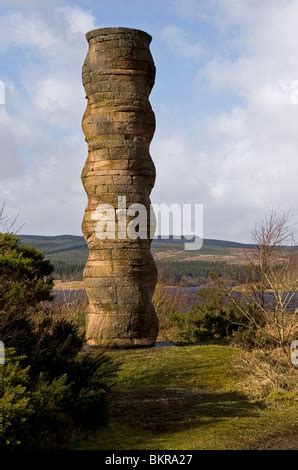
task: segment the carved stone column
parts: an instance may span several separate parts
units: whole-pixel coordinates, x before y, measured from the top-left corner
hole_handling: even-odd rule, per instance
[[[101,204],[110,204],[117,210],[119,196],[126,196],[126,207],[136,203],[143,204],[146,208],[149,219],[150,207],[150,195],[155,179],[155,168],[149,152],[149,146],[155,130],[155,118],[149,100],[149,95],[153,86],[155,77],[155,67],[149,48],[151,37],[145,32],[127,28],[105,28],[91,31],[86,35],[89,45],[89,50],[83,66],[83,82],[87,99],[87,108],[84,114],[82,125],[88,146],[88,157],[82,172],[82,179],[88,198],[88,204],[85,212],[82,229],[90,251],[84,273],[85,286],[89,300],[89,311],[87,321],[87,342],[92,345],[115,347],[149,346],[155,343],[158,329],[157,317],[152,304],[152,299],[157,277],[156,266],[150,251],[151,239],[134,239],[119,237],[118,210],[117,214],[115,238],[99,239],[96,233],[96,208]]]

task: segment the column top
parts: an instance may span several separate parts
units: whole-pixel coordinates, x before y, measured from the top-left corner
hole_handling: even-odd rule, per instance
[[[97,36],[107,36],[115,34],[127,34],[133,36],[142,36],[144,37],[151,42],[152,38],[147,32],[137,29],[125,27],[106,27],[104,28],[98,28],[90,31],[86,33],[86,37],[88,41],[93,38]]]

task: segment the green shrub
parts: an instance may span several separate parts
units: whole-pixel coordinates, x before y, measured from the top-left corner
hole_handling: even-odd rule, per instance
[[[13,235],[0,233],[0,338],[9,346],[18,348],[18,353],[23,354],[21,342],[24,342],[27,333],[28,337],[25,341],[30,341],[30,336],[32,336],[32,329],[28,317],[41,301],[51,300],[51,290],[53,286],[53,282],[50,276],[53,270],[49,261],[44,258],[43,254],[33,247],[21,245],[19,240]]]
[[[240,328],[234,335],[232,339],[233,344],[234,344],[248,350],[259,349],[265,350],[272,349],[276,348],[276,343],[270,335],[265,334],[266,329],[261,329],[256,327],[256,325],[252,323],[248,323],[248,325],[244,328]]]
[[[44,258],[43,254],[33,247],[25,245],[21,245],[19,240],[13,235],[0,233],[0,309],[4,307],[9,308],[15,307],[24,309],[35,306],[38,302],[51,299],[50,293],[53,286],[53,282],[50,276],[53,272],[53,268],[48,260]]]
[[[70,393],[70,386],[67,382],[67,377],[63,376],[50,382],[46,381],[42,374],[33,382],[30,375],[30,366],[24,367],[21,361],[12,350],[10,350],[5,365],[1,366],[1,386],[0,407],[1,411],[0,434],[0,448],[14,449],[62,447],[69,442],[72,430],[72,419],[64,412],[64,405]]]
[[[24,339],[20,331],[18,338],[18,353],[22,352],[24,356],[20,361],[23,367],[29,367],[29,373],[32,383],[38,383],[41,374],[44,379],[50,383],[64,376],[69,389],[69,396],[64,408],[68,415],[80,426],[87,428],[102,427],[106,422],[107,394],[119,367],[105,353],[99,353],[95,356],[82,352],[83,336],[79,334],[78,327],[65,320],[57,320],[49,317],[42,320],[37,326],[27,320],[28,331],[24,329]],[[28,326],[32,326],[30,335]]]
[[[1,446],[26,448],[53,447],[66,446],[69,442],[73,431],[80,428],[86,429],[97,428],[105,425],[107,417],[107,396],[119,366],[103,353],[94,356],[81,352],[83,338],[77,333],[77,327],[63,320],[59,322],[49,318],[42,321],[30,338],[30,342],[21,342],[22,346],[26,343],[27,356],[18,357],[14,354],[10,354],[8,361],[2,368],[2,377],[0,407],[3,412],[2,417],[2,437]]]
[[[92,356],[88,354],[81,355],[72,363],[72,367],[68,369],[68,379],[71,384],[71,396],[67,408],[74,421],[84,429],[89,429],[98,428],[104,426],[107,421],[107,396],[119,366],[103,353],[96,356]]]
[[[251,324],[247,318],[233,302],[224,296],[214,287],[208,287],[198,292],[198,303],[185,313],[176,311],[172,315],[172,321],[176,328],[177,341],[188,343],[195,343],[207,340],[228,338],[231,339],[236,338],[240,340],[242,334],[243,336],[244,346],[250,344],[256,336],[255,326]],[[251,308],[255,308],[252,304]]]
[[[96,356],[81,352],[83,344],[83,336],[79,334],[78,327],[65,320],[56,320],[50,317],[40,322],[35,333],[35,342],[30,346],[31,354],[28,360],[31,365],[33,379],[41,371],[46,379],[51,380],[66,375],[68,384],[70,384],[70,395],[66,407],[67,411],[80,426],[87,428],[103,426],[106,421],[106,397],[119,366],[103,353],[98,353]]]
[[[217,311],[211,309],[194,306],[191,310],[185,313],[175,312],[172,316],[172,320],[177,328],[177,340],[188,343],[195,343],[212,339],[221,339],[233,336],[234,333],[242,327],[237,322],[237,316],[234,308],[228,306],[224,309]]]
[[[88,429],[103,426],[106,421],[106,405],[107,395],[118,367],[106,354],[100,354],[96,357],[82,352],[83,338],[77,327],[68,321],[54,318],[46,309],[41,313],[38,303],[44,300],[51,300],[52,281],[49,277],[53,268],[36,249],[26,246],[21,246],[18,240],[11,235],[0,234],[0,337],[5,343],[6,348],[11,348],[15,350],[2,370],[3,375],[1,399],[3,410],[1,447],[29,448],[66,446],[69,442],[72,431],[79,427]]]

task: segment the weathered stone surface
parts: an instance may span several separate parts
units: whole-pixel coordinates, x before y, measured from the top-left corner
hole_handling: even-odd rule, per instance
[[[145,32],[127,28],[105,28],[91,31],[86,35],[89,45],[89,50],[83,66],[83,82],[88,102],[83,118],[82,125],[88,147],[88,157],[82,172],[82,181],[88,197],[88,202],[82,226],[84,235],[88,244],[89,254],[84,273],[85,285],[89,300],[89,312],[87,320],[87,342],[92,345],[100,345],[106,347],[127,347],[152,345],[156,339],[158,327],[156,314],[152,305],[152,298],[157,278],[156,266],[150,251],[151,239],[134,239],[108,238],[101,240],[96,235],[97,220],[94,216],[98,204],[110,204],[117,209],[118,196],[126,196],[127,208],[130,204],[141,203],[146,207],[149,219],[150,196],[155,179],[155,168],[149,152],[149,146],[155,130],[155,118],[148,98],[155,80],[155,68],[149,47],[152,38]],[[148,220],[146,233],[150,233],[150,225]],[[115,221],[116,235],[119,221]]]

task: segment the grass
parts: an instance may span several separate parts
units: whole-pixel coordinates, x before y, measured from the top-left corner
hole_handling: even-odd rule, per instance
[[[203,346],[171,347],[107,352],[116,360],[122,362],[122,367],[110,399],[110,424],[104,430],[93,432],[83,438],[75,447],[83,449],[158,449],[163,450],[174,449],[241,449],[252,448],[269,435],[292,431],[298,418],[297,405],[294,401],[284,400],[270,407],[259,401],[255,401],[246,396],[238,385],[241,377],[236,374],[233,366],[242,352],[238,349],[227,346],[205,345]]]

